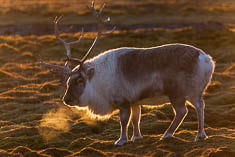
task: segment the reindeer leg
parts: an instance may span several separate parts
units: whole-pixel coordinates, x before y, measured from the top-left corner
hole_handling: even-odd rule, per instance
[[[192,101],[192,102],[196,109],[198,118],[198,133],[194,141],[196,142],[200,140],[203,140],[207,138],[207,136],[204,130],[204,111],[205,105],[204,101],[201,97],[199,98]]]
[[[184,98],[180,97],[181,98],[177,97],[178,98],[174,97],[175,98],[170,98],[171,102],[175,112],[175,116],[172,122],[169,127],[166,131],[161,139],[172,137],[177,129],[180,125],[184,119],[187,114],[188,111],[185,105],[185,101],[186,101]]]
[[[133,129],[133,135],[131,139],[133,141],[137,140],[142,138],[142,135],[141,134],[139,124],[140,126],[141,112],[141,105],[133,105],[135,106],[131,106],[132,123]]]
[[[128,104],[123,104],[119,106],[120,114],[119,112],[120,116],[120,121],[121,129],[120,138],[115,142],[115,146],[119,146],[123,145],[128,142],[128,132],[127,132],[130,119],[131,112],[130,105]]]

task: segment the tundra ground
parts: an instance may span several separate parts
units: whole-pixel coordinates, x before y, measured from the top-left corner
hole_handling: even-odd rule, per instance
[[[85,111],[80,111],[66,107],[61,100],[65,90],[53,77],[49,71],[40,66],[39,61],[43,60],[50,63],[63,64],[62,59],[65,53],[63,45],[52,35],[29,35],[25,36],[17,35],[7,32],[0,36],[0,156],[54,156],[58,157],[63,156],[172,156],[230,156],[235,156],[235,32],[232,24],[234,20],[234,6],[231,0],[218,0],[200,5],[192,1],[186,5],[184,0],[179,1],[183,3],[177,3],[173,0],[166,3],[162,0],[155,4],[155,0],[147,0],[146,4],[140,3],[127,9],[125,6],[135,2],[130,0],[119,4],[113,5],[104,13],[111,16],[115,24],[126,24],[131,29],[116,30],[113,34],[100,39],[92,55],[94,56],[106,50],[121,47],[149,47],[172,43],[181,43],[190,44],[202,49],[213,57],[216,62],[216,67],[212,82],[204,96],[206,104],[205,113],[205,129],[209,137],[207,140],[196,143],[193,142],[197,128],[197,115],[193,108],[188,106],[189,112],[186,118],[177,131],[174,138],[160,141],[160,138],[169,125],[174,115],[170,104],[166,103],[153,108],[146,105],[142,108],[141,130],[144,138],[134,143],[130,142],[122,147],[114,147],[113,143],[118,139],[120,130],[118,112],[109,119],[101,121],[89,118]],[[91,16],[84,12],[76,11],[75,5],[71,8],[58,11],[48,4],[40,4],[33,10],[28,7],[23,8],[19,5],[1,10],[0,19],[0,25],[5,28],[11,25],[24,24],[36,24],[41,19],[43,24],[51,23],[54,16],[63,13],[66,17],[62,24],[92,24],[93,19],[83,20]],[[94,32],[85,32],[84,40],[77,45],[72,46],[72,57],[80,57],[84,55],[90,46],[95,36]],[[70,42],[78,38],[80,33],[66,33],[61,36]],[[153,28],[148,28],[144,24],[168,25],[171,27]],[[141,24],[141,28],[137,29],[132,28],[136,24]],[[129,138],[133,129],[129,126]],[[212,18],[215,22],[207,23]],[[2,7],[7,6],[7,3],[3,3]],[[27,5],[35,6],[33,2]],[[180,28],[174,24],[181,24]],[[43,7],[45,12],[40,11]],[[74,20],[79,16],[79,20]]]
[[[173,139],[160,141],[160,138],[168,126],[174,114],[170,104],[165,104],[152,109],[145,105],[142,111],[142,115],[141,128],[144,138],[134,143],[131,142],[122,147],[113,147],[113,143],[119,137],[119,124],[118,115],[114,114],[110,119],[103,121],[90,120],[84,112],[69,109],[60,101],[65,89],[59,86],[58,82],[52,79],[50,72],[40,66],[38,62],[40,58],[51,63],[62,64],[61,58],[63,58],[64,54],[63,46],[51,35],[39,36],[0,36],[0,61],[0,78],[1,82],[0,91],[1,103],[0,108],[1,112],[0,117],[0,144],[1,154],[21,154],[30,156],[34,154],[42,156],[90,155],[99,156],[118,156],[123,155],[128,156],[189,155],[187,156],[203,155],[207,156],[214,155],[224,155],[233,156],[235,148],[235,78],[235,33],[231,30],[227,29],[221,30],[206,29],[198,30],[188,29],[142,31],[128,32],[115,31],[113,35],[101,39],[98,44],[94,54],[109,49],[124,46],[132,46],[147,47],[176,42],[191,44],[201,48],[212,56],[216,62],[216,68],[212,83],[205,94],[206,107],[205,112],[205,123],[206,131],[209,137],[206,141],[196,143],[192,142],[196,134],[197,125],[196,121],[197,119],[196,112],[189,106],[189,112],[184,122],[177,132]],[[94,35],[90,32],[78,46],[73,46],[72,51],[73,56],[79,57],[85,53],[91,42]],[[68,40],[74,40],[80,34],[65,34],[62,36]],[[129,132],[132,132],[130,127]]]

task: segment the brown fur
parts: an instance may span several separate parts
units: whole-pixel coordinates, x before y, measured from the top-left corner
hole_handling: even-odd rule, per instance
[[[118,60],[118,64],[120,68],[120,72],[122,72],[125,79],[130,82],[134,83],[135,82],[141,82],[142,79],[147,81],[145,77],[155,73],[159,73],[164,86],[161,92],[169,96],[178,95],[184,95],[185,89],[186,84],[187,86],[187,79],[190,78],[194,71],[198,58],[200,51],[199,49],[187,45],[179,44],[172,44],[168,45],[146,49],[134,49],[125,53],[120,55]],[[139,96],[139,100],[150,97],[154,96],[154,93],[159,92],[159,89],[152,86],[145,89],[141,92]],[[186,83],[183,85],[179,83],[182,81]]]
[[[146,74],[152,73],[158,71],[164,71],[175,72],[173,73],[179,72],[192,73],[197,61],[199,54],[199,50],[193,48],[186,45],[176,44],[172,44],[170,45],[163,46],[161,47],[157,47],[149,49],[134,49],[133,51],[120,55],[118,62],[118,64],[120,67],[120,71],[122,71],[127,80],[132,81],[135,79],[140,78]]]

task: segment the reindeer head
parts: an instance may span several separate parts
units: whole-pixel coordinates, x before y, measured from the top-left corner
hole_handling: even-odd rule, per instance
[[[97,29],[98,29],[96,37],[93,42],[91,46],[85,55],[82,59],[74,58],[71,57],[71,50],[70,46],[74,44],[76,44],[80,42],[83,36],[83,28],[79,38],[77,41],[69,42],[69,43],[63,40],[59,35],[58,27],[58,23],[61,21],[62,17],[57,18],[57,16],[54,21],[54,26],[55,34],[56,38],[64,44],[66,51],[66,57],[64,66],[49,64],[42,62],[42,65],[50,69],[57,78],[61,81],[62,85],[66,86],[66,92],[63,98],[64,103],[71,106],[80,104],[79,103],[79,98],[83,92],[86,86],[87,82],[91,80],[95,72],[95,70],[91,63],[85,63],[86,60],[94,48],[97,42],[100,37],[111,33],[115,30],[115,26],[110,32],[102,32],[103,28],[106,23],[110,21],[109,17],[105,20],[101,17],[101,13],[105,7],[104,3],[100,9],[96,11],[94,6],[95,4],[93,0],[91,6],[88,6],[88,8],[93,14],[96,18],[97,22]],[[74,62],[78,64],[73,70],[69,67],[69,62]]]

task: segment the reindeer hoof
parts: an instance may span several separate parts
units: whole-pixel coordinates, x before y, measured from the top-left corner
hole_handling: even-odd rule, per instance
[[[144,138],[143,137],[143,136],[139,135],[141,136],[132,136],[131,141],[135,142],[134,141]]]
[[[208,137],[205,132],[204,133],[198,134],[194,140],[194,142],[197,142],[206,140]]]
[[[114,145],[117,146],[121,146],[127,143],[128,142],[127,139],[120,139],[116,141]]]
[[[165,134],[159,139],[162,140],[172,138],[174,136],[171,134]]]

